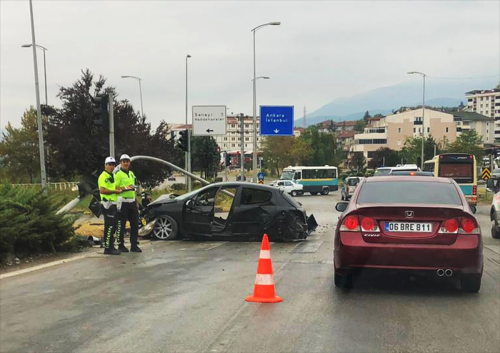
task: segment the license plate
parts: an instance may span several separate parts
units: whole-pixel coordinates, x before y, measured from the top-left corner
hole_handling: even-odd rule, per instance
[[[385,222],[385,232],[418,232],[427,233],[432,232],[432,227],[431,223],[404,222]]]

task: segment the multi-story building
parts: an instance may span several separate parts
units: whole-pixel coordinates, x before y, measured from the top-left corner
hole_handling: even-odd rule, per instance
[[[454,112],[453,114],[456,124],[457,138],[462,133],[466,131],[475,130],[478,135],[482,137],[482,142],[485,144],[490,144],[494,143],[495,139],[495,120],[492,118],[478,113],[472,112]]]
[[[423,133],[425,137],[431,135],[435,140],[439,141],[445,139],[451,143],[455,141],[457,135],[456,126],[453,115],[428,109],[425,109],[425,114],[423,119],[423,111],[421,108],[387,116],[378,120],[371,121],[371,124],[366,127],[364,133],[354,135],[354,143],[350,149],[351,152],[363,152],[365,158],[372,158],[375,151],[382,147],[387,147],[394,150],[401,150],[407,137],[421,137]]]
[[[253,126],[253,117],[247,117],[244,119],[243,136],[243,141],[241,134],[241,118],[234,116],[228,116],[227,119],[226,135],[219,135],[214,137],[221,151],[227,151],[233,153],[240,152],[243,143],[244,154],[252,154],[254,149]],[[257,131],[257,151],[261,148],[262,137],[259,135],[260,127],[260,116],[256,118],[257,125],[256,127]]]
[[[467,103],[467,112],[475,112],[486,116],[495,119],[494,138],[496,139],[500,139],[500,87],[495,89],[487,90],[477,90],[471,91],[466,93]]]

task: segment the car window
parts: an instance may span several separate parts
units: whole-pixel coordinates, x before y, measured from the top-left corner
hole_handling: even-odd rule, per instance
[[[293,184],[289,181],[287,181],[285,185],[288,186],[293,186]]]
[[[214,204],[215,195],[218,189],[219,188],[211,188],[198,194],[196,198],[195,199],[195,205],[198,206],[213,206]]]
[[[271,198],[273,193],[269,192],[271,191],[248,188],[244,188],[242,194],[240,203],[243,205],[257,204],[264,203],[268,202]]]
[[[461,199],[455,185],[450,183],[414,181],[391,181],[389,182],[373,182],[362,185],[357,201],[358,204],[402,203],[419,204],[434,204],[457,205],[462,205]]]

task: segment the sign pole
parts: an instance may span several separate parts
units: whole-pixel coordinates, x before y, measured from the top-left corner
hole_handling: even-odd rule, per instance
[[[240,123],[240,137],[241,141],[240,148],[240,161],[241,177],[241,181],[244,181],[244,175],[245,177],[244,168],[245,161],[244,148],[244,115],[242,112],[240,115],[241,122]]]

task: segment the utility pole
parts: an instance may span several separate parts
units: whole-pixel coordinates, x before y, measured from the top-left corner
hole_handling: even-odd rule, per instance
[[[245,162],[244,145],[244,123],[245,117],[243,113],[241,113],[240,116],[241,121],[240,124],[240,137],[241,141],[240,146],[240,161],[241,177],[241,181],[244,181],[244,174],[245,176],[244,167]]]
[[[109,92],[111,93],[108,93],[109,115],[109,140],[110,152],[110,156],[116,157],[115,154],[115,149],[114,128],[114,110],[113,93]]]
[[[307,121],[306,110],[306,106],[304,106],[304,119],[303,121],[304,129],[307,128]]]
[[[31,22],[32,41],[33,57],[34,65],[35,87],[36,98],[37,112],[37,122],[39,142],[40,170],[41,168],[41,184],[43,192],[46,193],[47,191],[47,180],[45,164],[45,155],[44,146],[43,131],[41,113],[41,108],[38,76],[37,55],[36,51],[37,47],[35,37],[34,18],[33,13],[33,9],[32,0],[29,1]]]

